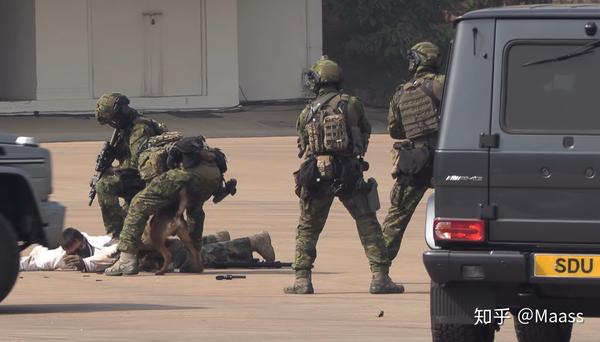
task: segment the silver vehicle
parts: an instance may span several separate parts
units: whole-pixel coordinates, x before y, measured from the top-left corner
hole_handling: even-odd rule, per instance
[[[18,275],[20,251],[33,244],[39,244],[52,248],[57,247],[63,226],[65,208],[58,203],[49,201],[49,196],[52,192],[51,171],[51,160],[49,151],[38,146],[33,138],[27,137],[20,137],[0,132],[0,302],[4,299],[13,287]]]

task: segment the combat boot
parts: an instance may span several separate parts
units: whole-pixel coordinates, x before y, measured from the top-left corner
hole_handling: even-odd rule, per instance
[[[249,237],[251,250],[257,253],[262,256],[265,261],[271,262],[275,261],[275,252],[273,247],[271,241],[270,235],[266,232],[262,232],[262,233],[254,235]]]
[[[284,288],[284,294],[314,294],[314,290],[311,279],[310,275],[307,277],[296,277],[294,284],[291,286]]]
[[[369,292],[372,294],[389,294],[394,293],[398,294],[400,293],[404,293],[404,289],[403,285],[394,283],[387,273],[379,272],[374,272],[370,286]]]
[[[137,256],[134,254],[123,252],[121,252],[118,260],[110,267],[105,270],[105,275],[110,276],[133,275],[139,273],[139,268]]]
[[[230,235],[228,231],[219,231],[214,234],[216,238],[217,242],[224,242],[229,241],[231,240]]]

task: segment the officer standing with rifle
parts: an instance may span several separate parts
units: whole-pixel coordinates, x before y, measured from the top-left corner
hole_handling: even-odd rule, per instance
[[[338,64],[323,55],[305,75],[306,86],[317,96],[300,114],[297,121],[299,156],[305,158],[300,169],[295,173],[296,185],[296,193],[300,198],[300,221],[297,229],[294,267],[296,278],[293,285],[284,289],[286,294],[309,294],[314,293],[311,277],[311,270],[316,257],[316,246],[318,238],[324,226],[334,198],[338,197],[355,220],[359,235],[369,262],[372,273],[372,280],[369,291],[374,294],[391,293],[403,293],[403,286],[392,282],[388,274],[390,263],[385,246],[380,225],[377,220],[376,211],[379,207],[376,183],[374,179],[364,182],[362,173],[367,169],[367,165],[362,159],[367,150],[371,129],[359,99],[341,91],[342,72]]]
[[[164,125],[141,115],[134,109],[128,106],[130,101],[126,96],[119,93],[108,93],[101,96],[97,102],[95,112],[96,119],[102,125],[107,124],[115,129],[110,141],[105,144],[97,159],[95,173],[90,183],[90,206],[97,193],[106,232],[117,239],[120,234],[127,211],[128,203],[136,193],[143,189],[145,184],[138,175],[138,160],[140,152],[150,137],[167,132]],[[119,163],[118,168],[113,168],[112,164],[116,159]],[[120,197],[125,200],[125,204],[122,208],[119,202]]]
[[[431,184],[433,173],[433,156],[437,143],[439,120],[439,110],[444,84],[444,75],[439,73],[440,60],[438,47],[430,42],[419,42],[408,51],[409,71],[415,73],[412,79],[398,87],[390,102],[388,118],[388,127],[390,136],[394,139],[400,139],[394,145],[392,176],[396,180],[391,191],[391,206],[382,226],[388,252],[391,260],[395,258],[399,251],[402,238],[409,222],[419,202]]]

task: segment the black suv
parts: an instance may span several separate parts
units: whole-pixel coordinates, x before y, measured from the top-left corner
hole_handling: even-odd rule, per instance
[[[49,201],[49,196],[52,191],[51,180],[51,162],[49,150],[38,147],[33,138],[14,136],[0,132],[0,302],[4,299],[15,283],[19,269],[19,252],[32,244],[41,244],[51,248],[57,247],[62,229],[65,211],[64,207],[56,202]]]
[[[424,253],[424,263],[432,281],[430,298],[433,341],[492,341],[505,313],[511,312],[519,341],[569,341],[574,323],[581,323],[583,317],[600,317],[600,32],[600,7],[595,5],[534,5],[481,10],[469,13],[456,20],[457,30],[451,53],[442,109],[442,122],[435,164],[436,191],[427,205],[426,239],[431,250]],[[520,317],[522,310],[530,310],[534,317],[527,321]],[[481,319],[483,312],[488,312],[488,319]]]

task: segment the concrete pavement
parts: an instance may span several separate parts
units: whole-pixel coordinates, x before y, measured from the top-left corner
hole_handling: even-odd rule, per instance
[[[291,270],[209,270],[201,275],[171,274],[162,277],[148,274],[130,277],[112,277],[74,272],[23,272],[14,290],[0,306],[0,341],[59,340],[95,341],[99,340],[202,341],[431,341],[428,316],[429,280],[421,260],[422,252],[427,249],[423,238],[424,200],[420,205],[406,233],[402,248],[391,270],[392,278],[405,284],[407,292],[401,295],[371,295],[367,293],[370,280],[367,260],[360,244],[354,223],[341,204],[336,200],[320,240],[314,278],[316,294],[311,296],[283,295],[282,288],[293,281]],[[289,262],[293,257],[295,228],[298,218],[298,202],[293,192],[292,173],[298,166],[294,137],[265,137],[261,138],[243,138],[209,139],[210,144],[222,148],[227,154],[230,164],[229,176],[239,179],[239,193],[218,205],[206,204],[206,232],[229,229],[234,238],[266,230],[271,233],[278,259]],[[44,143],[53,153],[55,192],[52,197],[68,207],[66,224],[80,228],[92,234],[103,233],[98,205],[87,207],[87,183],[100,142]],[[366,158],[372,164],[368,175],[377,178],[383,207],[377,216],[382,220],[389,205],[387,193],[393,183],[389,173],[389,152],[391,141],[386,135],[375,135]],[[575,327],[573,341],[600,341],[599,319],[590,319]],[[512,320],[508,321],[495,340],[502,342],[515,341]],[[215,281],[215,274],[247,274],[247,280]],[[384,311],[383,317],[377,317],[380,310]]]

